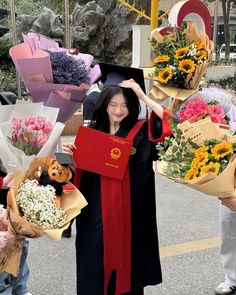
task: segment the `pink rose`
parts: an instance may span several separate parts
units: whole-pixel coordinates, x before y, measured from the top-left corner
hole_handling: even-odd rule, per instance
[[[15,117],[13,117],[12,120],[12,126],[13,130],[18,131],[21,127],[22,120]]]
[[[184,122],[186,119],[184,112],[186,110],[184,109],[180,111],[178,117],[179,115],[179,118],[180,122]]]
[[[205,105],[203,104],[204,105],[199,105],[199,106],[195,108],[194,112],[194,116],[201,117],[202,117],[207,114],[207,109]]]
[[[186,107],[187,108],[191,108],[192,109],[196,107],[195,103],[193,102],[191,102],[187,104]]]
[[[194,114],[194,109],[192,108],[187,108],[184,110],[184,114],[186,118],[187,119],[191,118]]]
[[[209,108],[209,114],[212,115],[217,115],[219,117],[223,119],[225,118],[225,114],[223,108],[219,105],[210,105]]]
[[[204,104],[203,100],[201,99],[203,98],[198,97],[196,98],[192,101],[196,106],[203,104]]]
[[[221,123],[221,118],[220,118],[216,115],[210,115],[210,117],[212,121],[212,122],[217,123]]]

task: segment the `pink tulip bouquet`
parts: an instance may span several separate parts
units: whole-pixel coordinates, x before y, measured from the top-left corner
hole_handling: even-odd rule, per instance
[[[44,145],[48,139],[49,134],[52,130],[53,127],[49,120],[47,120],[45,116],[39,115],[34,116],[28,116],[24,121],[20,118],[14,117],[13,116],[11,124],[12,132],[11,137],[7,137],[13,146],[21,150],[28,156],[38,154],[38,153]]]
[[[12,172],[16,170],[27,170],[28,166],[33,160],[35,156],[48,157],[53,156],[62,132],[64,128],[64,124],[60,122],[57,122],[57,117],[60,109],[45,106],[41,103],[32,103],[18,102],[14,105],[0,105],[0,133],[1,153],[0,157],[4,167],[8,172]]]

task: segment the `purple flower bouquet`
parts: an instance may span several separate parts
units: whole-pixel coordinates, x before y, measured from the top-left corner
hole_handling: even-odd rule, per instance
[[[30,33],[29,36],[24,36],[25,42],[17,45],[10,48],[10,55],[15,65],[17,70],[27,89],[29,95],[33,102],[43,102],[45,106],[56,107],[60,109],[58,117],[58,121],[63,122],[67,121],[80,106],[82,103],[91,84],[100,77],[101,73],[98,65],[91,67],[93,56],[79,53],[76,57],[69,54],[68,50],[55,45],[55,42],[45,37],[40,38],[37,34]],[[42,50],[40,46],[45,49],[47,50]]]

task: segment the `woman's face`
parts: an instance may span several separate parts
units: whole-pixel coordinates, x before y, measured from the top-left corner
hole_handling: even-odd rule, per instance
[[[120,123],[129,113],[127,105],[124,97],[123,94],[119,93],[119,94],[114,95],[110,101],[107,107],[107,112],[109,117],[110,123]]]

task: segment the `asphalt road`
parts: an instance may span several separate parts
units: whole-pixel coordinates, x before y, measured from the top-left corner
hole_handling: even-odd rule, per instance
[[[178,295],[191,294],[197,295],[210,294],[214,295],[214,287],[224,280],[224,276],[218,250],[218,234],[219,228],[218,215],[218,199],[214,197],[209,197],[183,186],[170,181],[160,176],[157,176],[156,186],[157,192],[157,216],[161,251],[162,257],[163,283],[158,286],[147,287],[145,290],[145,295],[165,295],[174,294]],[[56,241],[46,238],[42,238],[30,241],[30,248],[28,261],[31,273],[29,284],[30,291],[35,295],[75,295],[75,250],[74,246],[75,240],[75,228],[73,228],[73,237],[69,239],[64,239],[61,241]]]

